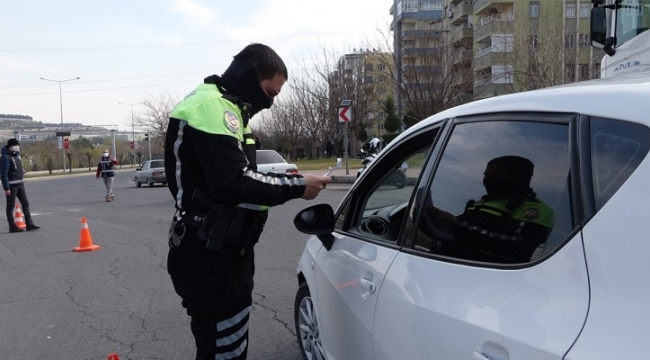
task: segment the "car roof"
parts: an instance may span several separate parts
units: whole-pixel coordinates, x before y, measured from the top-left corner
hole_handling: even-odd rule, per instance
[[[403,136],[416,131],[433,123],[454,117],[481,114],[511,112],[556,112],[575,113],[638,122],[650,126],[650,119],[646,113],[645,105],[650,103],[650,72],[629,74],[608,78],[584,81],[541,89],[493,97],[472,102],[449,109],[431,116],[408,129]]]

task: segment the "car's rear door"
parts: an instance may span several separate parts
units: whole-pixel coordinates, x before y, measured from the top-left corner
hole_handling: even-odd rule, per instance
[[[421,203],[411,209],[407,224],[412,223],[407,246],[397,255],[379,290],[373,330],[375,359],[470,359],[474,360],[533,359],[557,360],[563,358],[578,336],[587,316],[589,301],[588,278],[581,238],[572,206],[580,196],[571,190],[577,183],[575,172],[579,164],[570,157],[577,138],[571,136],[576,117],[571,114],[497,114],[474,118],[458,119],[445,134],[446,144],[436,154],[436,160],[427,164],[427,171],[432,173],[431,180],[417,191],[425,195]],[[513,155],[529,159],[535,165],[531,186],[539,198],[553,210],[555,221],[548,238],[527,260],[518,262],[480,261],[463,257],[464,251],[448,251],[457,240],[452,233],[442,229],[427,209],[435,208],[456,215],[462,214],[470,199],[479,200],[484,193],[483,174],[488,161],[506,155]],[[509,250],[504,246],[503,259]],[[538,216],[531,210],[530,217]]]

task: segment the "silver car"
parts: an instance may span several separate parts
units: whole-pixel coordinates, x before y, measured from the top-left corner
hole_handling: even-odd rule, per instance
[[[141,187],[142,183],[147,183],[149,187],[153,187],[155,183],[160,183],[165,186],[167,183],[163,159],[159,159],[157,160],[150,160],[143,163],[141,167],[137,169],[135,174],[134,181],[137,187]]]
[[[287,162],[279,153],[274,150],[257,150],[257,167],[259,172],[266,173],[293,174],[299,173],[296,165]]]

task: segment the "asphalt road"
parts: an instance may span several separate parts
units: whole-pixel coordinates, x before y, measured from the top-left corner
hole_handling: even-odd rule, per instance
[[[134,170],[125,170],[117,174],[115,185],[115,202],[105,203],[103,181],[95,181],[94,174],[76,175],[47,179],[30,179],[26,184],[34,220],[41,227],[39,231],[9,234],[6,225],[0,227],[0,360],[55,359],[77,360],[96,359],[105,360],[110,353],[116,352],[122,360],[178,360],[194,358],[194,344],[189,327],[189,318],[180,304],[180,299],[174,292],[166,271],[168,223],[173,213],[173,201],[166,186],[136,188],[131,180]],[[256,249],[256,269],[253,311],[251,321],[249,359],[300,360],[293,322],[293,301],[297,287],[295,269],[307,237],[296,230],[292,222],[296,213],[306,206],[323,202],[337,205],[351,184],[330,184],[315,201],[294,200],[272,209],[262,238]],[[79,246],[82,217],[86,217],[93,242],[102,247],[91,252],[72,252],[73,247]]]

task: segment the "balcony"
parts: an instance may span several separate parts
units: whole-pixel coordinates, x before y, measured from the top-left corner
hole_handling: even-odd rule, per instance
[[[474,0],[472,1],[473,5],[473,14],[477,14],[491,6],[499,4],[513,4],[514,0]]]
[[[426,39],[433,39],[441,37],[441,30],[406,30],[402,32],[402,40],[407,40]]]
[[[403,48],[402,51],[402,57],[420,57],[422,56],[438,54],[441,51],[437,48]]]
[[[463,41],[470,42],[474,35],[473,33],[474,31],[470,24],[464,24],[454,28],[450,34],[450,38],[452,43],[457,43]]]
[[[466,49],[464,50],[459,50],[457,55],[454,59],[453,63],[456,64],[466,63],[467,62],[471,62],[474,58],[472,49]]]
[[[514,19],[513,16],[498,14],[491,15],[481,18],[475,26],[473,36],[475,41],[478,42],[487,37],[493,34],[501,34],[506,33],[510,31],[514,25],[512,23]]]
[[[459,3],[455,6],[450,9],[452,16],[450,19],[451,25],[456,25],[467,22],[467,17],[473,14],[473,6],[471,0],[466,0]]]

